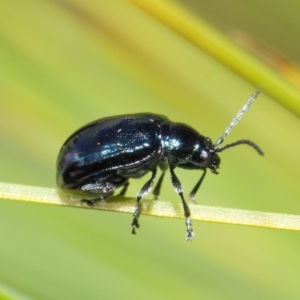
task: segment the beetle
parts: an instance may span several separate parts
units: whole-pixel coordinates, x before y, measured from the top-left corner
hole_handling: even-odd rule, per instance
[[[117,188],[122,187],[120,194],[125,195],[130,179],[143,177],[146,173],[151,172],[151,177],[138,192],[136,208],[133,215],[132,228],[133,235],[139,226],[138,220],[140,213],[140,201],[150,190],[155,180],[158,167],[163,171],[153,191],[154,199],[158,198],[165,172],[169,167],[172,183],[175,190],[182,200],[187,229],[186,240],[190,241],[194,237],[189,208],[184,198],[182,186],[174,171],[176,167],[190,170],[194,169],[203,170],[202,174],[189,196],[191,202],[194,202],[194,198],[205,177],[207,169],[217,175],[220,162],[220,158],[218,154],[228,148],[243,144],[253,147],[259,154],[263,155],[262,151],[255,143],[244,139],[224,146],[218,147],[243,115],[260,92],[256,91],[249,99],[247,103],[229,125],[222,136],[213,144],[210,138],[203,136],[187,124],[172,122],[166,116],[150,113],[140,113],[114,116],[100,119],[86,125],[74,132],[64,143],[59,153],[57,161],[57,184],[59,188],[70,190],[77,190],[96,195],[94,200],[81,200],[90,206],[100,200],[104,200],[113,195]]]

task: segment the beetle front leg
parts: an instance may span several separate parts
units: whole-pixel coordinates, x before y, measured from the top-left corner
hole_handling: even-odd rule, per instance
[[[183,190],[181,184],[179,180],[174,172],[174,168],[170,167],[171,177],[172,183],[174,187],[176,192],[178,193],[181,198],[184,210],[184,213],[186,218],[186,222],[187,230],[186,239],[187,241],[191,241],[195,235],[192,228],[192,224],[190,216],[190,211],[188,206],[186,202],[185,201],[183,194]]]
[[[190,201],[192,204],[196,204],[195,200],[194,197],[195,199],[195,194],[196,194],[204,179],[206,174],[206,169],[202,170],[204,171],[198,182],[197,182],[195,186],[191,192],[189,196]]]
[[[143,187],[140,191],[137,196],[137,200],[136,209],[133,215],[133,217],[134,217],[131,225],[132,227],[132,234],[136,234],[135,228],[139,228],[138,217],[139,219],[141,209],[140,208],[140,200],[149,193],[150,190],[155,180],[155,179],[157,171],[156,169],[152,171],[152,175],[150,179],[145,183]]]

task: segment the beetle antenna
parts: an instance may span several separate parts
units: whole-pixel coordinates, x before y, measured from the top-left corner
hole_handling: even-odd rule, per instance
[[[230,125],[228,126],[223,134],[217,141],[214,145],[215,146],[216,146],[220,145],[231,131],[232,129],[239,121],[243,116],[248,109],[249,109],[251,105],[260,93],[260,90],[256,90],[250,97],[247,102],[243,107],[238,113],[235,118],[231,121]],[[256,145],[251,142],[252,144],[251,146],[255,145],[258,149],[259,149]],[[230,145],[226,145],[228,146],[232,145],[231,143]],[[248,144],[250,145],[249,142]],[[223,148],[218,148],[221,149]],[[245,141],[244,139],[243,141]]]
[[[228,148],[238,146],[236,145],[246,144],[254,148],[259,154],[263,156],[264,154],[262,150],[253,142],[249,140],[243,139],[244,140],[239,140],[233,143],[229,144],[226,145],[215,149],[215,152],[221,152]]]

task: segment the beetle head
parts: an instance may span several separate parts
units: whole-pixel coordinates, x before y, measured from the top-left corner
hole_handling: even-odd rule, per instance
[[[219,155],[214,152],[212,152],[210,160],[209,169],[210,169],[212,173],[217,174],[218,174],[217,168],[218,170],[220,163],[220,160],[221,162]]]
[[[218,174],[217,169],[219,168],[220,162],[220,158],[218,154],[216,152],[213,144],[210,138],[206,138],[202,136],[201,136],[196,144],[197,151],[195,151],[195,153],[193,157],[193,161],[196,165],[200,166],[201,169],[204,169],[209,168],[213,174]],[[199,152],[200,149],[200,154]]]

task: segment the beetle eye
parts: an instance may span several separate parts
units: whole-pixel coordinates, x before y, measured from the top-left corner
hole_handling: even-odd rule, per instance
[[[207,159],[209,155],[207,151],[203,150],[200,155],[201,159],[206,160]]]

